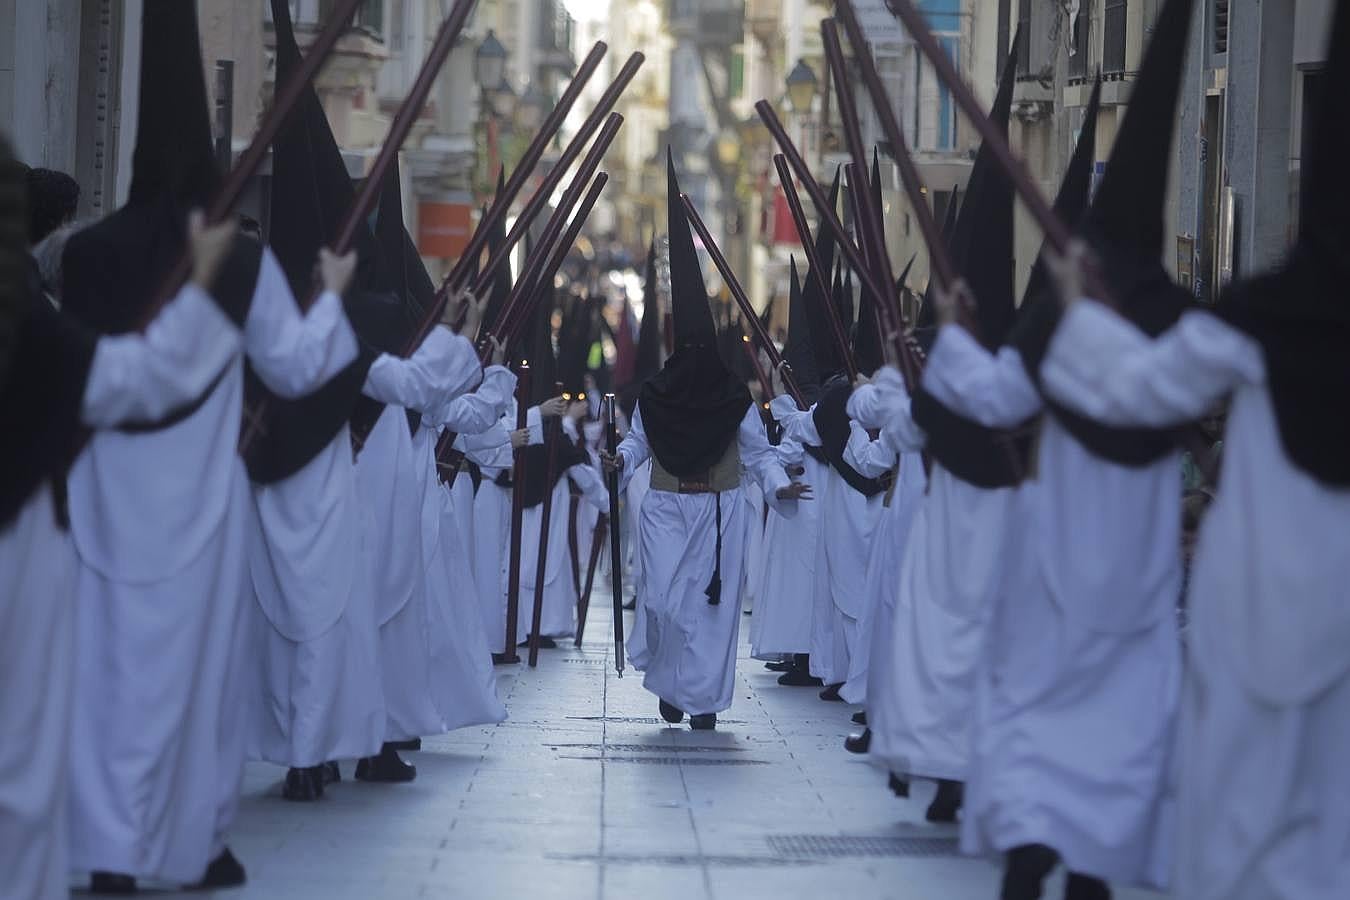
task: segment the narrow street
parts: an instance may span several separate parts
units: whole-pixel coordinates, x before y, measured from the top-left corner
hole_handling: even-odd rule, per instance
[[[920,782],[908,802],[891,796],[879,771],[841,748],[853,708],[820,701],[812,689],[779,687],[743,642],[736,702],[710,734],[665,725],[633,670],[618,678],[611,663],[608,596],[596,592],[584,647],[543,651],[538,669],[500,668],[500,687],[512,717],[497,727],[467,729],[425,741],[423,752],[407,755],[418,766],[418,779],[409,785],[367,785],[345,780],[316,805],[291,804],[280,798],[281,769],[252,763],[231,845],[248,868],[249,886],[222,898],[456,898],[748,900],[752,898],[893,898],[897,900],[987,900],[997,895],[997,873],[991,863],[959,857],[955,828],[930,826],[921,819],[933,787]],[[1142,900],[1151,894],[1117,891],[1119,900]],[[1059,897],[1058,878],[1045,896]]]

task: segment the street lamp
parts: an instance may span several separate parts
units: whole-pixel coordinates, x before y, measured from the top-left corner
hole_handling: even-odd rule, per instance
[[[519,117],[521,126],[532,134],[539,128],[543,120],[545,110],[549,104],[548,99],[532,80],[518,103]]]
[[[489,29],[486,36],[480,44],[475,55],[475,74],[478,85],[486,90],[494,89],[503,80],[507,55],[507,50],[496,37],[494,30]]]
[[[741,148],[736,132],[729,128],[720,132],[714,140],[714,149],[718,160],[724,172],[734,175],[734,169],[740,158]]]
[[[517,94],[506,79],[503,77],[492,92],[492,101],[495,114],[509,123],[513,118],[517,105]]]
[[[804,114],[810,111],[818,83],[816,75],[809,65],[800,58],[786,78],[787,93],[790,106],[795,113]]]

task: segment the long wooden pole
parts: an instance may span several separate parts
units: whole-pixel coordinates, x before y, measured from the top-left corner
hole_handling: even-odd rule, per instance
[[[795,380],[792,372],[771,340],[729,264],[688,195],[681,193],[680,200],[684,206],[690,222],[700,238],[745,318],[749,323],[760,345],[765,351],[774,367],[780,372],[786,390],[801,410],[808,408]]]
[[[440,29],[411,89],[396,114],[381,149],[340,225],[331,249],[338,255],[347,253],[384,187],[385,176],[390,166],[396,162],[399,150],[418,118],[440,71],[464,26],[476,0],[457,0]],[[246,423],[239,442],[239,454],[246,457],[252,444],[264,430],[269,402],[265,394],[244,417]],[[302,309],[308,309],[322,293],[322,285],[315,285],[308,299],[302,303]]]
[[[968,85],[956,70],[949,56],[941,48],[924,19],[909,0],[888,0],[889,8],[903,23],[920,50],[932,65],[939,78],[946,84],[967,120],[975,127],[1054,249],[1062,254],[1070,239],[1069,230],[1057,215],[1036,185],[1024,163],[1013,154],[1005,137],[989,119]],[[863,72],[884,127],[889,133],[888,118],[894,126],[894,115],[889,105],[878,102],[885,94],[865,46],[850,0],[838,0],[835,6],[861,61],[866,60]]]
[[[512,202],[522,189],[588,81],[607,52],[607,45],[601,40],[595,44],[560,97],[556,107],[547,116],[503,186],[503,190],[480,221],[464,251],[452,267],[441,289],[445,295],[464,284],[495,226],[507,213]]]
[[[622,565],[620,526],[620,507],[617,471],[609,471],[606,478],[609,501],[611,568],[611,586],[613,609],[613,633],[616,671],[621,679],[625,668],[624,639]],[[606,437],[607,453],[612,457],[616,455],[618,442],[616,411],[616,399],[614,393],[605,393],[603,400],[607,420]]]
[[[578,648],[582,647],[584,634],[599,556],[607,536],[608,514],[600,513],[593,531],[584,585],[578,596],[578,609],[577,613],[578,623],[574,646]]]
[[[510,531],[508,558],[508,581],[506,601],[506,631],[503,660],[507,663],[518,663],[519,659],[516,649],[518,625],[523,522],[523,496],[526,474],[524,447],[516,447],[513,452],[513,464]],[[528,428],[528,419],[530,370],[528,360],[519,365],[516,393],[516,431]]]
[[[314,79],[350,23],[361,0],[340,0],[328,20],[301,62],[278,88],[271,106],[262,117],[257,131],[218,190],[206,212],[207,222],[218,223],[233,209],[247,184],[262,163],[273,140],[301,97],[303,92]],[[188,276],[191,265],[191,251],[186,247],[176,263],[166,275],[157,295],[139,324],[139,330],[143,330],[176,293]]]
[[[793,221],[805,251],[809,265],[819,287],[835,342],[851,381],[856,381],[858,373],[854,359],[837,310],[830,301],[831,291],[828,281],[828,276],[820,259],[794,182],[783,154],[778,152],[773,158]]]

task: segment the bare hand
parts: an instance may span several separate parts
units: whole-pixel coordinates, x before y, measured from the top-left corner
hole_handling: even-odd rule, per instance
[[[567,411],[567,402],[563,397],[559,396],[547,400],[539,405],[540,413],[542,417],[549,418],[562,416]]]
[[[802,482],[794,482],[778,489],[775,496],[779,500],[787,501],[790,500],[812,500],[812,489],[810,485]]]
[[[959,278],[946,288],[935,290],[936,316],[939,325],[958,324],[972,319],[975,306],[969,287],[964,279]]]
[[[588,411],[588,406],[585,400],[574,400],[568,407],[565,414],[572,421],[577,422],[584,418]]]
[[[857,388],[871,383],[871,378],[867,375],[861,372],[860,371],[854,381],[854,387]]]
[[[350,284],[354,274],[357,260],[356,254],[353,250],[339,257],[326,247],[319,250],[319,261],[320,279],[324,290],[341,296]]]
[[[505,345],[497,339],[495,335],[488,335],[488,339],[492,348],[490,360],[490,365],[503,365],[506,354]]]
[[[478,333],[487,301],[487,296],[480,299],[476,297],[467,289],[461,289],[451,300],[452,311],[449,319],[452,323],[460,320],[462,314],[464,320],[458,332],[472,339]]]
[[[602,449],[598,453],[603,471],[607,473],[614,473],[621,472],[624,467],[624,457],[620,454],[616,453],[612,455]]]
[[[204,290],[209,290],[220,267],[229,251],[238,232],[238,224],[234,217],[229,217],[214,226],[206,226],[204,213],[199,209],[195,209],[189,214],[188,231],[192,254],[192,268],[191,281]]]
[[[519,449],[529,445],[530,433],[528,428],[516,429],[510,433],[510,441],[513,449]]]
[[[1059,254],[1050,249],[1045,250],[1045,262],[1060,301],[1066,307],[1082,298],[1085,294],[1086,276],[1087,269],[1094,264],[1094,256],[1089,246],[1081,239],[1073,239],[1069,244],[1064,254]]]

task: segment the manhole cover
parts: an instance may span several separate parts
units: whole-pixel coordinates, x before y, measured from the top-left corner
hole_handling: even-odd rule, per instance
[[[691,757],[668,756],[664,757],[654,756],[562,756],[561,759],[569,759],[656,765],[708,766],[759,765],[767,765],[769,761],[742,759],[714,759]]]
[[[949,836],[843,836],[821,835],[773,835],[765,838],[770,850],[778,857],[788,859],[823,859],[849,857],[947,857],[960,855],[958,838]]]

